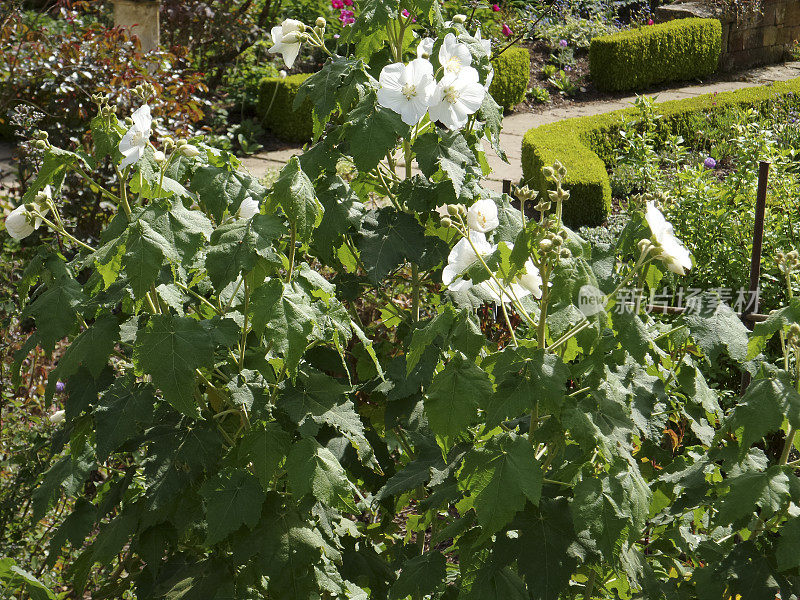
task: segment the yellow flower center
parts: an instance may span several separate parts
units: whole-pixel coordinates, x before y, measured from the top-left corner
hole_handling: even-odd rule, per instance
[[[417,95],[417,90],[415,85],[407,83],[403,86],[401,91],[404,96],[407,100],[410,100]]]
[[[138,131],[138,130],[133,133],[132,140],[131,139],[132,145],[144,145],[146,142],[146,138],[144,132]]]
[[[443,91],[443,96],[444,100],[445,100],[451,104],[455,104],[459,98],[459,92],[456,88],[452,86],[447,86]]]
[[[459,57],[454,56],[449,58],[447,62],[446,69],[451,72],[457,73],[461,70],[462,66]]]

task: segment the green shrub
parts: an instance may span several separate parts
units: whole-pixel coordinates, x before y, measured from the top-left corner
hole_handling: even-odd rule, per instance
[[[595,38],[591,42],[589,57],[591,77],[597,89],[614,91],[642,89],[657,83],[691,79],[708,75],[716,70],[721,50],[721,23],[715,19],[689,18],[620,32]]]
[[[524,100],[530,81],[530,56],[528,50],[514,45],[492,59],[492,63],[495,72],[489,91],[497,103],[503,107],[505,111],[510,111],[518,104]]]
[[[272,56],[267,52],[270,45],[266,40],[261,40],[246,50],[237,57],[235,67],[227,72],[224,81],[225,90],[236,106],[243,108],[249,115],[257,108],[261,84],[264,78],[277,78],[279,73],[274,63],[270,62]]]
[[[311,75],[307,74],[297,74],[283,78],[268,77],[263,79],[260,84],[258,113],[265,127],[269,129],[280,139],[291,142],[305,142],[311,140],[313,132],[312,103],[308,100],[304,101],[297,111],[293,110],[293,105],[299,86]]]
[[[611,190],[607,167],[613,164],[618,135],[625,119],[631,120],[637,115],[635,109],[630,108],[598,115],[574,118],[530,129],[523,137],[522,148],[523,182],[539,190],[548,189],[541,173],[542,167],[558,160],[566,167],[568,173],[563,186],[571,192],[570,200],[564,204],[564,220],[572,226],[597,225],[607,217],[611,204]],[[708,115],[721,115],[733,109],[753,108],[762,112],[778,100],[793,100],[800,105],[800,77],[789,81],[717,94],[709,94],[689,99],[668,101],[657,105],[657,112],[664,117],[657,122],[660,136],[676,134],[692,140]]]

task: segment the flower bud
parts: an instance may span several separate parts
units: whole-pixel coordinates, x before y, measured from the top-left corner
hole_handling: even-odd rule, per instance
[[[155,150],[154,153],[154,160],[158,163],[162,163],[166,161],[166,157],[164,153],[160,150]]]
[[[571,251],[567,248],[562,248],[559,255],[562,259],[566,260],[571,258],[572,256]]]
[[[326,19],[321,16],[319,16],[316,20],[315,26],[323,30],[326,26]]]
[[[458,205],[452,204],[448,205],[447,206],[447,213],[451,216],[455,217],[459,214]]]
[[[286,71],[284,70],[280,70],[279,74],[281,78],[286,78],[288,75]]]
[[[452,220],[448,217],[442,217],[440,220],[441,227],[442,226],[446,228],[449,228],[453,226],[453,224]]]
[[[552,241],[551,241],[547,239],[544,239],[539,242],[539,248],[542,253],[547,253],[551,250],[553,245]]]
[[[65,410],[60,410],[50,415],[49,419],[52,424],[57,424],[65,420]]]
[[[199,156],[200,150],[194,145],[187,144],[179,148],[182,155],[189,158],[193,158]]]
[[[465,23],[467,19],[466,15],[462,14],[457,14],[453,16],[452,21],[454,23],[460,24],[464,24]]]

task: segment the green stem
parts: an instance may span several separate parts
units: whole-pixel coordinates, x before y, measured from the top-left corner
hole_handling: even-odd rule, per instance
[[[505,321],[510,333],[514,347],[518,347],[517,339],[513,328],[510,321],[505,304],[502,298],[500,303],[502,312],[504,316]]]
[[[127,176],[129,171],[129,167],[126,167],[124,171],[120,172],[119,168],[115,166],[115,170],[120,182],[120,202],[129,221],[132,213],[127,194]]]
[[[83,248],[91,252],[95,252],[95,249],[80,240],[76,238],[64,229],[59,227],[51,221],[42,215],[37,211],[33,211],[35,216],[41,219],[43,223],[44,223],[54,231],[62,235]]]
[[[175,285],[176,285],[184,291],[189,294],[193,296],[200,301],[206,305],[216,313],[221,315],[222,313],[219,308],[215,306],[207,299],[188,287],[177,281],[175,281]]]
[[[412,271],[412,318],[415,323],[420,320],[420,277],[418,267],[416,263],[412,263],[411,267]]]
[[[292,222],[291,231],[290,242],[290,246],[289,267],[287,275],[287,283],[291,282],[293,275],[294,267],[295,263],[296,243],[296,225]]]
[[[592,570],[590,574],[584,589],[584,594],[583,596],[584,600],[590,600],[594,589],[596,577],[596,571]]]
[[[246,348],[246,340],[248,332],[249,294],[249,287],[245,278],[243,278],[244,282],[244,320],[242,329],[242,333],[240,345],[240,355],[238,363],[240,372],[243,368]]]
[[[91,185],[96,187],[106,196],[117,203],[121,201],[120,197],[114,194],[101,185],[88,174],[81,168],[77,166],[74,166],[75,171],[80,175]]]

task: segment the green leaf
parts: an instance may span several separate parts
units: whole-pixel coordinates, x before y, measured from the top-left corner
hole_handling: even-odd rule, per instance
[[[56,600],[55,594],[30,573],[22,569],[16,565],[13,559],[9,558],[2,558],[0,561],[0,592],[4,589],[13,593],[21,587],[29,596],[31,600]]]
[[[226,168],[211,166],[204,166],[197,169],[192,177],[190,185],[191,190],[197,193],[200,205],[206,208],[213,216],[217,223],[221,223],[226,212],[232,215],[236,214],[242,202],[248,197],[259,201],[265,196],[266,190],[257,180],[245,173],[232,171]]]
[[[719,357],[724,353],[737,362],[743,362],[747,358],[749,332],[734,311],[714,297],[709,300],[703,294],[701,307],[697,314],[683,314],[678,321],[685,323],[699,346],[712,364],[716,363]]]
[[[58,460],[44,475],[40,484],[32,494],[33,518],[38,521],[44,516],[54,496],[62,489],[67,495],[72,496],[82,489],[91,470],[95,468],[96,462],[93,450],[89,444],[84,444],[82,452],[78,456],[67,455]]]
[[[51,399],[57,381],[67,379],[84,367],[96,379],[105,367],[119,337],[119,324],[115,315],[109,313],[100,316],[85,330],[78,335],[67,348],[62,357],[48,379],[47,392]]]
[[[303,371],[299,375],[297,385],[291,386],[282,394],[280,406],[294,424],[298,425],[302,434],[306,436],[316,436],[320,425],[329,425],[346,437],[351,443],[361,459],[367,463],[377,466],[372,449],[364,434],[364,427],[352,401],[347,398],[346,393],[350,389],[332,378],[316,370]]]
[[[211,236],[205,263],[207,271],[216,290],[221,290],[228,284],[236,280],[240,274],[250,272],[256,265],[260,257],[279,264],[279,260],[273,248],[273,242],[285,233],[285,225],[280,219],[273,215],[256,214],[252,219],[238,219],[222,225],[215,230]]]
[[[244,524],[252,530],[258,523],[265,497],[258,480],[248,472],[242,469],[225,469],[204,484],[200,491],[205,501],[208,528],[205,543],[210,545],[220,542]]]
[[[399,11],[399,2],[392,0],[366,0],[359,8],[355,23],[350,27],[345,38],[346,43],[356,44],[356,51],[359,56],[370,56],[382,48],[387,36],[387,25],[390,19],[396,18]]]
[[[349,146],[349,152],[357,169],[362,172],[369,172],[376,168],[379,162],[396,147],[399,139],[407,136],[410,128],[403,122],[398,113],[378,106],[376,97],[372,95],[367,97],[353,110],[349,112],[343,135]]]
[[[575,529],[579,536],[591,541],[611,564],[617,563],[619,559],[618,552],[619,544],[626,540],[637,540],[648,514],[650,494],[648,486],[634,466],[619,462],[611,473],[604,473],[597,477],[584,478],[574,487],[574,497],[571,508]]]
[[[520,533],[520,541],[524,550],[517,559],[520,572],[524,575],[528,590],[534,600],[559,600],[562,592],[568,585],[579,559],[583,560],[583,550],[577,540],[570,515],[569,504],[565,498],[542,498],[538,510],[533,508],[525,512],[521,520]]]
[[[790,477],[794,478],[791,468],[779,465],[774,465],[764,472],[746,472],[722,482],[718,487],[730,487],[728,493],[723,496],[718,506],[718,510],[713,519],[715,523],[721,526],[737,523],[742,519],[750,516],[759,509],[759,517],[766,521],[782,510],[793,499],[790,490]]]
[[[566,391],[566,383],[570,376],[570,371],[557,355],[547,353],[543,350],[523,347],[517,348],[507,347],[499,356],[493,374],[497,383],[497,390],[483,402],[487,412],[487,423],[491,426],[496,426],[506,419],[518,417],[531,411],[538,405],[541,415],[548,413],[558,414]]]
[[[751,359],[763,352],[766,347],[767,343],[773,336],[777,332],[795,323],[800,323],[800,299],[790,299],[788,306],[785,306],[778,310],[770,312],[766,321],[756,323],[749,341],[747,359]]]
[[[253,331],[263,332],[266,340],[277,351],[283,355],[290,372],[295,372],[313,331],[316,314],[307,296],[294,290],[291,286],[285,284],[274,278],[255,290],[252,295],[250,303]]]
[[[433,550],[412,558],[404,563],[400,574],[390,590],[390,600],[400,600],[409,596],[421,598],[433,593],[444,584],[446,573],[446,563],[444,555],[440,551]]]
[[[459,476],[459,485],[471,494],[479,522],[487,534],[498,531],[511,522],[515,515],[524,508],[526,499],[537,505],[541,495],[542,471],[529,440],[511,433],[505,433],[493,438],[485,447],[474,449],[465,456],[463,468]]]
[[[293,106],[294,110],[298,109],[306,99],[310,99],[317,119],[321,122],[325,122],[333,111],[340,105],[339,90],[352,75],[354,71],[363,69],[363,63],[357,58],[336,56],[327,60],[321,69],[306,79],[297,91]]]
[[[279,176],[272,189],[272,195],[277,201],[290,221],[296,228],[300,241],[310,241],[312,231],[320,224],[323,214],[323,209],[315,194],[314,188],[311,181],[302,169],[298,159],[295,155],[282,169]]]
[[[71,333],[77,325],[78,310],[85,298],[80,284],[73,279],[63,278],[55,282],[44,292],[35,299],[23,312],[22,318],[33,317],[36,321],[36,337],[39,343],[46,352],[52,352],[57,342]]]
[[[338,176],[334,175],[323,178],[316,182],[317,196],[324,209],[322,220],[314,235],[312,246],[321,259],[331,264],[335,264],[336,260],[335,256],[336,250],[343,242],[343,235],[349,232],[352,228],[358,231],[364,218],[364,207],[360,200],[347,183]]]
[[[268,490],[272,479],[277,469],[283,462],[286,456],[286,450],[290,444],[290,436],[276,422],[256,423],[243,437],[239,445],[237,454],[240,465],[245,466],[252,462],[253,470],[264,490]]]
[[[800,567],[800,518],[794,517],[782,525],[780,532],[780,537],[776,551],[777,566],[780,571],[784,571]]]
[[[492,393],[492,384],[487,374],[471,360],[467,359],[463,354],[457,353],[447,364],[443,370],[435,375],[431,384],[424,402],[431,430],[441,438],[452,439],[465,432],[466,428],[475,421],[479,404]]]
[[[475,158],[464,137],[459,131],[453,132],[442,132],[438,135],[430,132],[418,137],[413,147],[420,169],[427,177],[432,178],[440,170],[444,172],[452,183],[456,197],[460,196],[466,173],[466,169],[476,163]]]
[[[421,265],[425,264],[431,269],[447,256],[446,246],[441,239],[426,236],[424,228],[411,215],[399,212],[389,207],[371,210],[366,214],[357,246],[361,253],[361,257],[366,267],[368,278],[374,283],[381,283],[388,274],[407,260]]]
[[[200,367],[212,365],[213,359],[213,344],[211,334],[195,319],[161,315],[151,315],[145,328],[138,331],[134,349],[134,362],[138,368],[152,377],[152,381],[162,392],[166,401],[188,416],[195,416],[199,413],[195,397],[195,370]]]
[[[305,438],[294,444],[289,452],[286,465],[289,487],[298,498],[310,493],[318,500],[329,506],[348,512],[358,512],[351,499],[352,495],[351,486],[341,465],[331,451],[320,445],[315,439]]]
[[[783,377],[771,377],[752,381],[745,393],[726,421],[725,425],[727,430],[738,433],[740,437],[740,457],[743,457],[753,444],[770,432],[781,429],[785,415],[794,428],[800,427],[800,396],[792,384]]]
[[[131,438],[152,421],[155,398],[151,385],[143,383],[136,384],[133,375],[128,375],[115,381],[110,388],[101,394],[99,403],[94,412],[97,452],[98,459],[104,461],[116,449]]]

